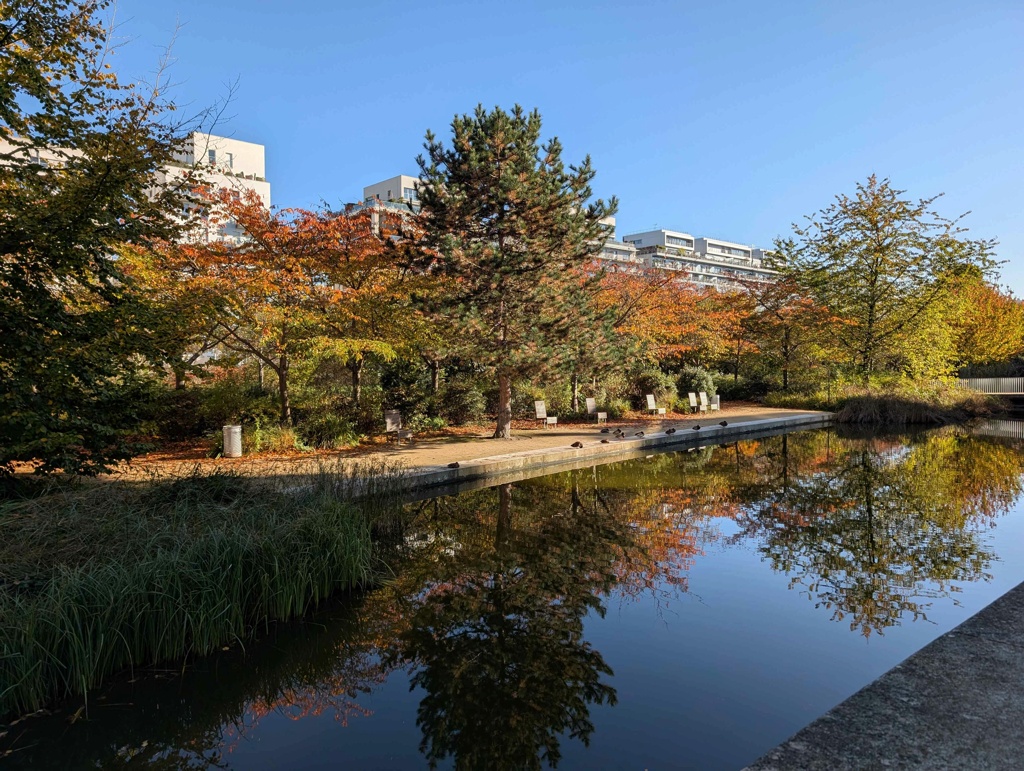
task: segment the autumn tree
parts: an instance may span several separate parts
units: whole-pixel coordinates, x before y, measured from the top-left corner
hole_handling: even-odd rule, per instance
[[[1021,300],[978,277],[971,276],[959,280],[952,293],[952,304],[956,310],[951,322],[955,340],[958,364],[963,365],[996,363],[1006,361],[1024,353],[1024,304]]]
[[[173,235],[177,222],[170,212],[181,212],[180,190],[152,187],[153,172],[172,159],[183,129],[168,119],[174,107],[161,96],[167,81],[160,72],[151,91],[120,84],[109,67],[109,31],[99,18],[108,3],[101,0],[11,0],[0,5],[0,326],[0,474],[9,473],[16,460],[39,461],[38,471],[98,472],[131,453],[123,431],[134,422],[131,391],[149,354],[148,320],[132,284],[111,256],[117,245]]]
[[[751,333],[762,356],[781,371],[782,391],[789,392],[790,375],[798,361],[808,362],[808,352],[820,347],[821,341],[833,324],[839,324],[843,321],[835,317],[805,294],[791,277],[782,277],[776,282],[747,282],[746,288],[755,306],[744,324]]]
[[[281,425],[291,425],[291,371],[297,357],[326,353],[348,362],[372,353],[389,360],[395,356],[395,347],[377,312],[388,309],[388,298],[382,297],[382,269],[380,263],[386,243],[367,210],[350,216],[324,211],[293,209],[274,212],[266,208],[256,194],[224,190],[209,194],[212,222],[231,220],[246,234],[242,241],[189,242],[167,245],[168,270],[190,271],[197,290],[213,291],[222,298],[226,311],[218,321],[218,333],[227,349],[262,362],[276,375]]]
[[[794,226],[794,237],[778,243],[783,272],[807,290],[816,303],[852,323],[834,327],[834,340],[866,384],[886,359],[898,360],[902,352],[898,343],[909,338],[904,334],[941,300],[949,278],[970,268],[989,271],[994,265],[991,257],[994,241],[967,239],[960,218],[946,219],[931,209],[938,196],[913,202],[887,180],[872,175],[863,183],[858,183],[853,197],[841,193],[830,206],[807,218],[807,224]]]
[[[567,331],[565,300],[582,277],[584,266],[597,254],[606,232],[600,220],[616,211],[616,202],[590,201],[593,170],[588,157],[578,166],[566,166],[561,159],[562,146],[556,138],[540,144],[541,118],[536,110],[528,114],[517,104],[510,113],[498,108],[489,112],[480,105],[473,114],[454,118],[452,125],[452,145],[448,148],[429,131],[425,142],[426,156],[420,156],[424,264],[450,286],[441,311],[457,325],[466,355],[497,378],[498,408],[494,438],[509,438],[511,431],[511,391],[513,380],[537,373],[557,363],[557,345]]]

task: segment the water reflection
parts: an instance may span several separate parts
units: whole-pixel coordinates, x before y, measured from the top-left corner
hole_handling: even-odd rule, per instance
[[[586,633],[600,624],[610,602],[685,594],[693,565],[711,550],[749,549],[819,607],[823,622],[840,621],[865,638],[926,617],[933,603],[955,597],[966,583],[987,580],[998,557],[987,533],[1023,492],[1024,454],[1015,442],[975,438],[961,429],[948,429],[909,436],[838,435],[830,431],[804,432],[569,472],[412,505],[381,541],[391,574],[379,589],[326,610],[303,624],[283,626],[261,644],[206,660],[185,672],[150,675],[133,684],[123,682],[92,698],[89,719],[67,725],[76,704],[49,718],[37,718],[0,729],[0,750],[17,749],[5,762],[24,768],[150,766],[165,768],[231,767],[251,736],[266,742],[267,717],[280,715],[300,721],[330,714],[356,757],[375,757],[360,737],[373,715],[373,696],[395,681],[409,689],[401,699],[415,715],[421,763],[466,768],[537,768],[557,765],[568,746],[587,746],[595,733],[594,711],[612,708],[623,685]],[[282,743],[288,733],[275,723]]]

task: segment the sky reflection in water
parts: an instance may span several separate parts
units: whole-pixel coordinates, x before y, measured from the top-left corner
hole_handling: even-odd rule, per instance
[[[489,768],[665,767],[739,768],[1024,579],[1020,511],[1024,450],[1011,442],[945,429],[911,436],[874,437],[811,431],[617,463],[411,504],[402,520],[382,535],[393,576],[382,588],[329,609],[303,624],[284,625],[259,644],[201,662],[183,676],[170,672],[116,685],[91,698],[91,721],[67,725],[67,711],[11,727],[0,750],[18,740],[13,767],[308,768],[440,767]]]

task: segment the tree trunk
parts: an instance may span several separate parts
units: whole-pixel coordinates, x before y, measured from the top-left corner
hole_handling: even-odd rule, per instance
[[[574,371],[571,377],[571,412],[579,412],[579,375]]]
[[[440,367],[440,362],[437,360],[430,360],[429,365],[431,376],[431,393],[435,395],[438,393],[439,389]]]
[[[264,391],[263,390],[265,386],[264,371],[264,361],[257,359],[257,367],[258,383],[260,391]]]
[[[498,404],[496,428],[492,438],[511,438],[511,377],[505,373],[498,373]]]
[[[364,361],[362,358],[351,360],[348,366],[351,374],[352,386],[352,400],[354,405],[358,408],[361,398],[361,377]]]
[[[175,384],[174,386],[175,390],[184,390],[185,386],[185,371],[183,367],[176,367],[173,367],[173,369]]]
[[[511,533],[512,519],[512,484],[505,484],[498,487],[499,497],[499,505],[495,536],[495,549],[500,552],[509,539]]]
[[[279,360],[279,365],[277,369],[280,406],[281,411],[280,418],[280,424],[283,426],[292,426],[292,417],[290,407],[290,400],[288,378],[288,373],[290,364],[287,355],[282,355]]]
[[[789,362],[791,354],[789,345],[790,337],[789,328],[784,331],[782,376],[783,380],[783,392],[787,394],[789,386]]]

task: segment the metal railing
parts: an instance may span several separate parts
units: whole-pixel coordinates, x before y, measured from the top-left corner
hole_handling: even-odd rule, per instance
[[[1008,378],[960,378],[957,383],[964,388],[988,394],[1015,394],[1024,395],[1024,377],[1012,377]]]

